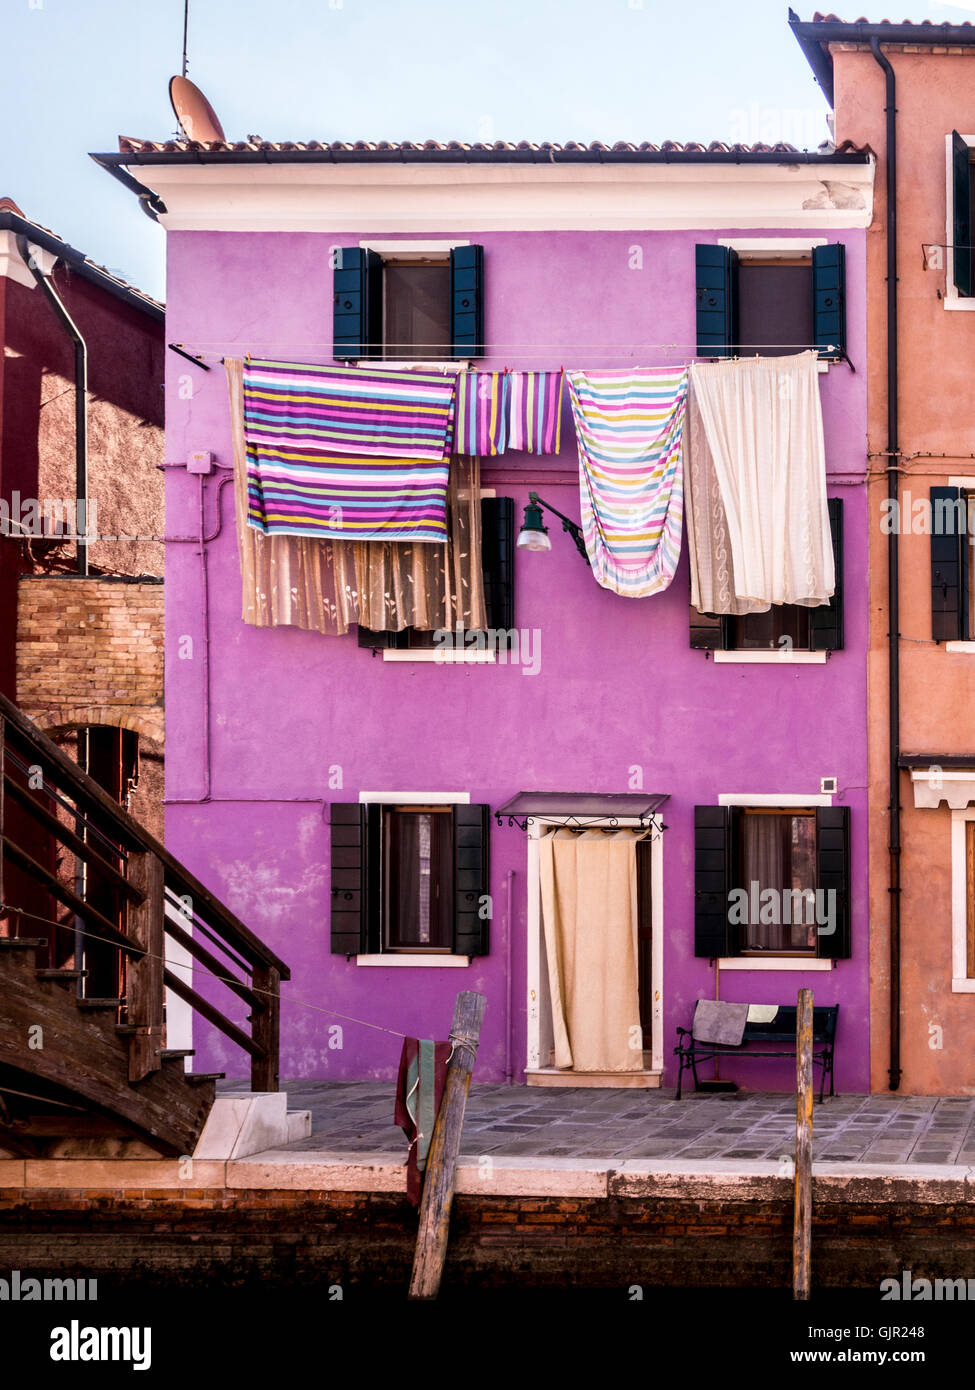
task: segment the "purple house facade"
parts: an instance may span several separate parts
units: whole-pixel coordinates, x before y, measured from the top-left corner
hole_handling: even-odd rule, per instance
[[[869,1090],[866,694],[867,603],[865,237],[872,209],[873,158],[851,150],[809,156],[786,150],[383,147],[195,148],[126,143],[116,159],[145,189],[168,237],[167,339],[200,361],[167,355],[167,536],[166,563],[167,846],[292,966],[282,1003],[282,1077],[392,1080],[402,1035],[444,1037],[458,989],[478,989],[488,1000],[475,1079],[520,1084],[673,1086],[677,1026],[689,1027],[698,999],[784,1006],[810,985],[817,1005],[839,1005],[835,1080],[839,1091]],[[403,287],[388,280],[384,341],[423,349],[424,307],[408,268],[444,268],[460,247],[481,247],[475,291],[483,319],[469,355],[478,367],[544,370],[671,366],[709,355],[705,266],[717,263],[738,306],[731,351],[745,354],[813,344],[817,249],[841,247],[842,359],[825,352],[819,374],[838,580],[832,639],[819,642],[805,620],[701,622],[690,606],[686,537],[675,579],[664,592],[634,600],[600,587],[556,514],[579,520],[579,460],[566,391],[558,454],[508,452],[480,459],[479,485],[502,565],[510,645],[445,662],[430,648],[244,622],[233,508],[233,446],[223,357],[331,362],[337,249],[373,253],[387,276],[406,266]],[[639,835],[638,963],[642,1065],[623,1071],[558,1067],[540,862],[540,838],[567,823]],[[819,887],[826,843],[833,848],[843,924],[832,936],[794,930],[750,940],[708,919],[713,880],[748,891],[744,827],[764,814],[792,844],[793,883]],[[417,937],[398,921],[392,865],[420,835],[429,930]],[[541,497],[552,548],[540,553],[512,544],[532,491]],[[242,1058],[223,1036],[195,1035],[196,1065],[242,1075]],[[733,1078],[747,1085],[791,1089],[791,1062],[753,1062]],[[430,282],[432,298],[456,291],[444,274]],[[596,972],[610,981],[617,962],[609,949]],[[812,878],[798,874],[805,845]]]

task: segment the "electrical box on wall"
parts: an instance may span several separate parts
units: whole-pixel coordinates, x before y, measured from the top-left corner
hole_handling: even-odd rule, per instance
[[[821,779],[821,794],[836,794],[838,787],[838,779],[835,777],[826,777]]]
[[[212,470],[212,452],[205,450],[196,450],[190,452],[187,457],[187,471],[192,474],[209,474]]]

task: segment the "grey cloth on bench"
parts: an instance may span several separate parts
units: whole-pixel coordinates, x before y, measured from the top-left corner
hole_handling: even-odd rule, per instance
[[[692,1035],[695,1041],[733,1046],[741,1044],[748,1014],[749,1005],[701,999],[697,1001],[692,1026]]]

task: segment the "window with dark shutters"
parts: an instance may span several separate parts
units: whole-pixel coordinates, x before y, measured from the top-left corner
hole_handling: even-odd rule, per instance
[[[483,246],[471,245],[450,250],[448,272],[446,250],[440,261],[422,260],[407,252],[398,260],[393,254],[385,258],[375,251],[356,247],[337,248],[334,253],[333,290],[333,357],[340,360],[373,358],[435,360],[442,357],[471,358],[484,355],[484,267]],[[384,295],[384,266],[392,277]],[[449,347],[442,342],[445,331],[449,332]],[[390,338],[387,352],[384,339]],[[384,315],[384,296],[388,301]]]
[[[481,539],[482,569],[487,627],[498,633],[498,644],[510,645],[510,639],[507,635],[514,627],[515,511],[513,499],[507,497],[481,498]],[[358,646],[376,649],[399,649],[433,646],[432,632],[409,628],[396,632],[373,631],[360,626],[358,630]]]
[[[972,151],[957,131],[952,131],[952,185],[953,189],[952,238],[953,242],[952,251],[953,282],[959,296],[971,297],[973,293],[973,263],[975,259],[973,255],[972,177]]]
[[[781,650],[778,633],[792,631],[794,618],[802,640],[794,643],[795,650],[840,650],[844,647],[843,499],[829,498],[827,502],[835,571],[834,596],[825,604],[812,609],[793,605],[780,605],[771,610],[771,618],[764,613],[737,618],[729,615],[702,614],[691,604],[689,611],[689,645],[693,650],[729,650],[760,649],[764,646],[773,651]]]
[[[936,487],[930,489],[931,521],[930,555],[931,573],[932,635],[935,641],[964,640],[968,638],[968,599],[969,563],[965,516],[967,506],[962,492],[956,487]]]
[[[728,920],[732,892],[739,889],[747,898],[751,885],[743,881],[749,874],[741,829],[744,815],[760,815],[784,822],[815,815],[815,884],[798,880],[801,889],[812,888],[816,895],[815,928],[815,957],[834,959],[851,956],[850,809],[845,806],[815,808],[813,812],[771,808],[756,812],[742,807],[696,806],[694,818],[695,911],[694,956],[714,958],[759,954],[755,949],[742,950],[747,937],[739,923]],[[791,891],[796,888],[795,872],[803,860],[793,855],[791,868],[784,873],[784,888]],[[804,913],[804,920],[812,933],[811,913]],[[760,891],[769,886],[783,888],[783,884],[759,884]],[[789,921],[782,903],[781,922]],[[813,939],[810,934],[807,950],[811,953]],[[811,856],[805,872],[812,874]]]
[[[740,255],[731,247],[700,243],[695,247],[697,355],[710,358],[757,353],[764,356],[790,354],[813,346],[826,361],[846,356],[845,246],[840,242],[792,252],[745,251],[744,245]]]
[[[449,853],[441,851],[430,858],[430,872],[448,875],[440,894],[435,883],[425,883],[401,865],[396,883],[387,882],[389,855],[384,855],[384,811],[394,815],[397,810],[374,803],[332,802],[330,810],[331,874],[330,952],[350,956],[399,949],[388,942],[397,942],[425,904],[405,904],[402,923],[384,923],[412,882],[427,896],[426,905],[440,897],[452,905],[450,954],[488,955],[490,942],[489,851],[490,807],[486,804],[457,804],[450,807]],[[414,950],[415,944],[400,949]]]

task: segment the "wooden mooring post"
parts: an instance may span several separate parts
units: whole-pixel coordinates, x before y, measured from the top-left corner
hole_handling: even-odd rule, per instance
[[[796,1027],[797,1031],[796,1062],[797,1097],[794,1196],[793,1273],[793,1296],[796,1301],[810,1299],[811,1275],[813,1081],[812,1050],[813,1018],[813,991],[804,988],[798,991]]]
[[[468,1095],[486,1003],[486,996],[465,990],[457,995],[450,1034],[453,1051],[448,1064],[443,1096],[436,1118],[425,1172],[419,1215],[419,1225],[409,1295],[410,1299],[435,1299],[439,1291],[448,1242],[450,1213],[454,1191],[456,1168]]]

